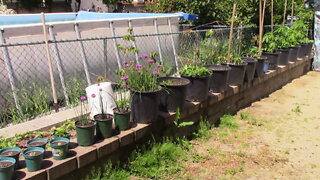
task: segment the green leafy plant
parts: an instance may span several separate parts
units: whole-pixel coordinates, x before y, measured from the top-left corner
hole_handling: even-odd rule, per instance
[[[67,120],[63,122],[63,124],[59,127],[54,126],[50,129],[50,133],[53,135],[61,137],[69,136],[72,130],[76,130],[75,129],[74,121],[70,120]]]
[[[83,126],[87,125],[90,121],[89,122],[90,118],[88,114],[87,115],[87,111],[86,107],[87,107],[85,104],[86,99],[87,101],[87,97],[85,96],[81,96],[80,98],[81,102],[80,109],[80,113],[77,108],[75,108],[77,116],[78,121],[81,126]]]
[[[207,76],[211,74],[211,71],[204,67],[201,67],[189,65],[185,65],[181,70],[180,68],[180,73],[187,76],[194,77],[202,77]]]
[[[199,128],[197,132],[193,133],[194,137],[197,139],[207,139],[212,137],[211,131],[210,131],[212,127],[210,123],[204,118],[202,118],[199,124]]]
[[[13,147],[17,146],[17,142],[15,140],[7,138],[0,136],[0,149],[3,149],[9,147]]]
[[[275,39],[276,39],[276,37],[274,33],[270,32],[266,33],[263,37],[263,45],[264,43],[263,50],[264,50],[271,53],[275,52],[275,51],[277,48],[277,43]]]

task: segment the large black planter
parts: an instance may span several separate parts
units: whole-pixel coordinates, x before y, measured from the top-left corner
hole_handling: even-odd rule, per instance
[[[245,74],[246,70],[247,64],[246,62],[239,64],[227,63],[223,63],[229,66],[231,68],[229,78],[227,84],[230,85],[234,86],[241,85],[244,83]]]
[[[253,80],[255,73],[257,64],[257,60],[254,58],[250,58],[246,57],[242,59],[244,59],[244,60],[247,64],[247,66],[245,76],[245,81],[247,82],[251,82]]]
[[[188,79],[176,77],[160,77],[159,80],[160,85],[163,87],[160,93],[160,110],[165,111],[173,112],[177,111],[178,107],[181,111],[182,109],[186,99],[187,86],[190,82]],[[169,83],[165,83],[169,81],[171,82]]]
[[[308,44],[307,43],[303,43],[299,46],[301,46],[299,50],[298,58],[302,58],[306,57],[306,52]]]
[[[303,50],[304,52],[302,45],[298,45],[297,48],[298,46],[297,56],[297,60],[301,58],[302,56],[303,58],[303,52],[304,54]]]
[[[307,43],[306,50],[306,56],[310,57],[311,55],[313,44],[314,43]]]
[[[277,51],[280,52],[279,59],[279,65],[284,65],[285,67],[288,63],[289,59],[288,59],[290,51],[290,49],[281,49]]]
[[[213,72],[210,79],[209,88],[212,92],[217,93],[219,93],[225,91],[227,87],[227,84],[231,68],[225,65],[206,65],[208,66],[204,66]]]
[[[290,50],[288,58],[289,61],[294,62],[298,59],[297,58],[299,47],[297,46],[293,47],[288,48],[290,49]]]
[[[208,96],[209,86],[209,82],[211,74],[210,75],[202,77],[192,77],[185,75],[181,75],[181,77],[188,79],[190,82],[187,86],[186,100],[191,101],[196,101],[200,102],[206,100]]]
[[[264,75],[264,73],[268,71],[268,66],[267,57],[263,56],[259,57],[261,58],[257,58],[257,64],[255,73],[255,77],[260,77]]]
[[[279,52],[271,53],[267,52],[263,52],[263,55],[266,56],[269,63],[268,69],[269,68],[271,70],[276,70],[278,69],[279,59],[281,53]]]
[[[131,91],[132,100],[131,104],[132,114],[132,118],[133,122],[140,123],[145,123],[143,124],[150,123],[156,121],[158,117],[159,97],[159,96],[161,89],[158,90],[150,92],[140,92],[132,90]]]

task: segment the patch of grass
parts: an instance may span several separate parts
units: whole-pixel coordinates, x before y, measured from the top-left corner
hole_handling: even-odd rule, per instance
[[[156,179],[160,179],[177,172],[181,169],[182,165],[179,161],[185,154],[184,150],[178,145],[172,142],[168,141],[160,144],[155,144],[152,149],[147,151],[134,153],[131,159],[133,159],[129,163],[129,168],[131,173],[138,176]]]
[[[231,129],[234,128],[238,128],[238,124],[234,121],[236,121],[236,117],[231,115],[224,115],[224,116],[220,118],[220,127],[231,128]]]
[[[246,154],[244,152],[240,151],[236,152],[236,155],[240,157],[246,157]]]
[[[240,112],[240,116],[241,120],[247,121],[248,124],[256,126],[262,126],[263,124],[263,122],[262,121],[250,116],[250,115],[246,113]]]
[[[124,169],[119,167],[119,165],[117,166],[112,166],[111,162],[107,162],[103,168],[93,168],[91,171],[91,175],[87,176],[86,179],[87,180],[119,180],[117,179],[125,180],[129,179],[130,175],[130,173]]]
[[[210,123],[205,119],[202,119],[199,124],[199,128],[197,132],[193,133],[195,139],[208,139],[212,137],[211,129],[212,127]]]
[[[220,152],[218,149],[214,148],[209,148],[206,150],[210,153],[215,153],[216,154]]]
[[[228,169],[225,171],[225,175],[233,175],[233,176],[237,174],[237,173],[244,172],[244,168],[242,167],[238,167],[240,168],[232,169]]]
[[[229,135],[228,132],[222,131],[224,132],[219,132],[218,135],[220,137],[227,137]]]
[[[195,163],[202,163],[210,159],[210,157],[208,156],[203,155],[196,153],[192,153],[192,162]]]
[[[302,113],[301,108],[299,104],[296,104],[296,107],[294,109],[290,110],[298,115],[300,115]]]

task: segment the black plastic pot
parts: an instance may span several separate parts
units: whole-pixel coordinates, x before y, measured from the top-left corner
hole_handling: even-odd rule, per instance
[[[289,61],[294,62],[298,59],[297,58],[299,47],[295,46],[296,47],[291,47],[289,48],[290,50],[288,58]]]
[[[185,78],[173,77],[160,77],[159,80],[160,85],[163,87],[160,93],[160,110],[165,111],[174,112],[179,108],[181,111],[186,100],[187,86],[190,82],[189,80]],[[167,81],[171,81],[171,84],[163,83]]]
[[[307,43],[306,50],[306,56],[309,56],[310,57],[312,51],[313,43]]]
[[[219,93],[225,91],[227,87],[227,83],[229,78],[231,68],[225,65],[206,65],[208,66],[204,66],[213,72],[210,79],[209,88],[212,92],[217,93]]]
[[[201,77],[192,77],[184,75],[181,75],[181,77],[188,79],[190,82],[187,86],[186,100],[191,101],[196,101],[200,102],[206,100],[208,96],[209,87],[209,83],[211,75],[210,73],[210,75]]]
[[[302,56],[303,58],[303,52],[304,54],[303,50],[304,52],[302,45],[298,45],[297,48],[298,46],[297,56],[297,60],[301,58]]]
[[[267,57],[263,56],[259,57],[261,58],[257,58],[257,62],[255,74],[255,77],[260,77],[264,75],[264,73],[268,71],[268,64]]]
[[[245,81],[247,82],[251,82],[253,79],[255,74],[257,63],[257,59],[253,58],[250,58],[246,57],[242,59],[244,59],[244,60],[247,64],[247,66],[245,76]]]
[[[247,64],[246,62],[239,64],[227,63],[223,63],[231,68],[229,78],[227,84],[230,85],[234,86],[241,85],[244,83],[245,74],[246,70]]]
[[[161,89],[160,87],[158,90],[149,92],[142,92],[131,90],[132,99],[131,106],[132,114],[132,118],[133,122],[140,123],[145,123],[143,124],[150,123],[156,121],[158,117],[158,113],[159,101],[160,101],[159,96]]]
[[[307,43],[303,43],[299,46],[301,46],[299,50],[298,58],[302,58],[306,57],[307,52],[306,54],[306,52],[308,44]]]
[[[280,52],[279,59],[279,65],[285,65],[285,67],[288,63],[289,59],[288,59],[290,51],[290,49],[281,49],[277,51]]]
[[[279,59],[281,53],[279,52],[271,53],[267,52],[263,52],[263,55],[266,56],[269,63],[268,69],[269,68],[271,70],[276,70],[278,69]]]

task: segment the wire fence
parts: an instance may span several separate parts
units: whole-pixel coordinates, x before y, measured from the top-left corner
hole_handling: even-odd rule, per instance
[[[49,41],[50,53],[52,57],[54,80],[57,92],[59,105],[62,107],[77,105],[79,102],[79,97],[85,94],[84,87],[97,82],[97,76],[103,76],[109,81],[116,81],[117,77],[115,73],[121,66],[124,61],[136,60],[143,64],[143,59],[137,58],[137,55],[148,54],[151,52],[155,52],[159,54],[158,60],[167,65],[181,67],[186,63],[194,63],[202,65],[215,63],[227,56],[229,34],[230,28],[219,28],[221,29],[186,31],[171,33],[145,34],[133,35],[135,39],[134,41],[125,40],[125,36],[113,37],[101,37],[77,39],[57,40],[53,40]],[[1,108],[0,113],[0,126],[4,126],[10,123],[17,123],[44,113],[52,111],[52,98],[48,65],[45,46],[45,42],[39,42],[9,43],[0,45],[1,50],[0,55],[0,104]],[[258,28],[252,27],[240,27],[234,29],[232,47],[232,54],[239,54],[258,42]],[[138,54],[128,53],[119,50],[118,46],[128,47],[135,45],[139,52]],[[12,72],[8,72],[7,60],[9,56]],[[10,74],[14,81],[15,88],[13,91],[10,79]],[[269,27],[264,28],[268,32]]]

